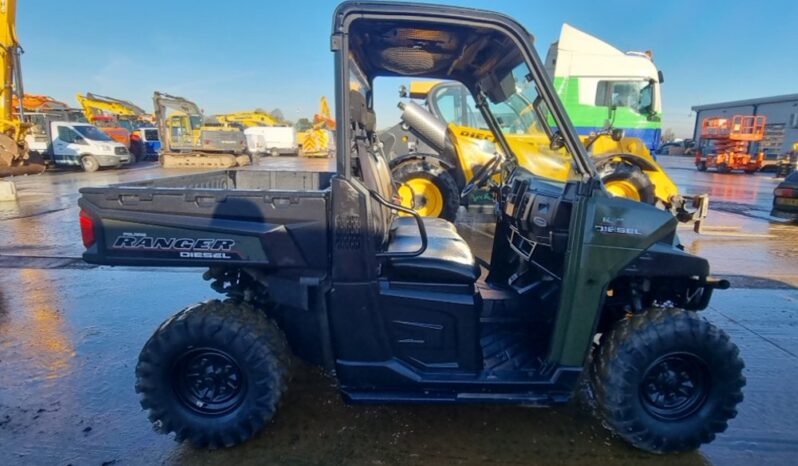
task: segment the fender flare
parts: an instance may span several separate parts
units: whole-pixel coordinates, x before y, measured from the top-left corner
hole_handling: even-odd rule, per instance
[[[395,157],[389,161],[389,167],[392,171],[397,166],[406,161],[413,160],[421,160],[432,159],[453,176],[457,184],[459,189],[462,189],[466,182],[464,174],[459,166],[445,159],[438,154],[432,153],[411,153]]]
[[[615,158],[618,158],[640,168],[642,171],[661,171],[661,168],[655,163],[645,158],[635,154],[625,153],[617,153],[615,154],[604,154],[593,157],[594,165],[598,168]]]
[[[416,160],[435,159],[444,169],[449,170],[455,168],[454,165],[440,157],[438,154],[416,153],[412,153],[399,156],[392,159],[389,163],[389,167],[392,169],[404,162],[410,160]]]

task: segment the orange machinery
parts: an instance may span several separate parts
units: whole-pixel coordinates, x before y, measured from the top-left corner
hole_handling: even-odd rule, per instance
[[[764,137],[766,121],[766,116],[738,115],[730,117],[713,117],[705,119],[702,124],[701,133],[701,147],[696,151],[695,162],[698,171],[704,171],[710,168],[714,168],[720,173],[728,173],[733,170],[742,170],[746,173],[753,174],[761,168],[765,155],[761,152],[755,155],[749,153],[750,142],[761,141]]]

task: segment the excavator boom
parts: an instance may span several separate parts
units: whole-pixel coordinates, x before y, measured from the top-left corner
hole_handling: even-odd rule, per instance
[[[29,155],[24,148],[24,139],[30,127],[25,121],[23,108],[20,104],[24,99],[20,59],[22,49],[19,43],[16,32],[16,20],[17,0],[0,0],[0,53],[2,61],[0,65],[0,78],[2,85],[0,92],[0,176],[28,173],[37,173],[44,170],[44,163],[33,164],[28,159]],[[14,95],[19,106],[15,111],[14,104]]]

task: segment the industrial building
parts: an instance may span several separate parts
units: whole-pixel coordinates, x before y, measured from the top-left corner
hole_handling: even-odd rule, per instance
[[[696,112],[696,121],[693,136],[696,142],[700,144],[701,126],[704,119],[715,116],[752,115],[763,115],[767,117],[767,122],[764,139],[760,142],[752,143],[758,145],[751,148],[753,152],[763,151],[769,159],[785,153],[791,150],[794,143],[798,142],[798,94],[784,95],[694,106],[691,109]]]

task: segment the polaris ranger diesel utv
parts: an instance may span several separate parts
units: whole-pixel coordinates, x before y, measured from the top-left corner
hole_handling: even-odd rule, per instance
[[[542,406],[569,402],[582,371],[590,380],[607,426],[636,447],[657,452],[692,450],[724,430],[742,398],[743,363],[728,336],[696,313],[707,307],[714,288],[728,288],[728,282],[710,278],[707,260],[686,253],[677,241],[675,216],[653,206],[608,195],[555,93],[526,30],[507,16],[479,10],[414,4],[353,2],[340,5],[334,15],[331,48],[335,55],[337,172],[333,173],[230,170],[81,190],[81,225],[87,262],[107,265],[209,267],[204,277],[227,298],[193,305],[164,322],[143,347],[135,373],[142,404],[158,429],[199,446],[231,446],[251,438],[272,418],[287,384],[292,353],[335,374],[346,401],[369,403],[509,403]],[[451,222],[422,216],[399,204],[389,168],[376,138],[371,86],[378,76],[408,76],[461,81],[471,92],[497,143],[496,154],[465,187],[482,185],[500,171],[503,181],[496,189],[497,219],[490,264],[479,262]],[[520,167],[488,102],[502,102],[520,92],[540,125],[551,125],[552,138],[540,151],[568,151],[574,171],[567,181],[545,180]]]

